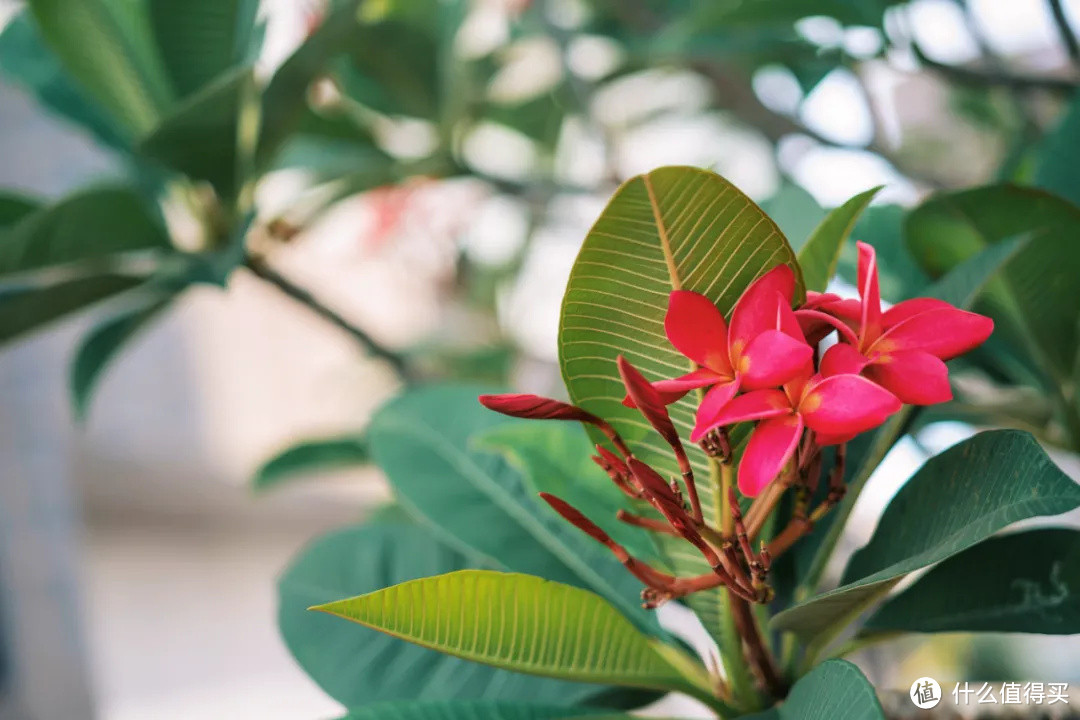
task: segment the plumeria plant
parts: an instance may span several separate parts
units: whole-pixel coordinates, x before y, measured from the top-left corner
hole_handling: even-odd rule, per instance
[[[378,572],[349,570],[353,598],[313,584],[313,563],[301,561],[283,578],[283,631],[294,652],[309,670],[325,660],[339,672],[312,675],[353,710],[350,718],[565,718],[599,714],[613,718],[670,691],[690,695],[720,718],[885,718],[874,687],[846,655],[906,632],[978,631],[1080,633],[1080,615],[1067,600],[1080,555],[1080,532],[1046,527],[996,535],[1019,520],[1060,514],[1080,506],[1080,487],[1059,469],[1030,435],[1016,430],[984,430],[927,461],[887,505],[869,542],[848,558],[837,557],[838,539],[868,477],[926,407],[952,400],[948,361],[983,345],[994,332],[995,320],[967,309],[1022,249],[986,250],[929,286],[927,295],[886,307],[881,300],[875,248],[859,242],[856,292],[826,292],[851,228],[875,192],[861,194],[829,215],[796,253],[773,221],[736,187],[708,171],[672,166],[633,178],[620,188],[586,238],[566,288],[559,335],[560,361],[569,400],[440,386],[409,391],[379,412],[369,430],[372,455],[394,484],[398,504],[359,530],[326,539],[310,552],[322,562],[350,568],[359,542],[385,550]],[[699,657],[656,620],[658,607],[682,604],[694,611],[715,650]],[[410,695],[393,675],[401,663],[422,664],[431,682]],[[320,613],[297,613],[294,590]],[[341,617],[367,627],[351,637]],[[897,593],[900,580],[934,566]]]

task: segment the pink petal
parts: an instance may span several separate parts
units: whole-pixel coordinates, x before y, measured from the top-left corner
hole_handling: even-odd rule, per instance
[[[952,397],[947,368],[944,362],[928,352],[920,351],[908,351],[896,353],[876,359],[866,370],[867,377],[890,391],[904,403],[915,405],[930,405],[950,401]]]
[[[859,375],[870,360],[864,356],[853,346],[845,343],[837,343],[827,350],[821,360],[820,367],[821,374],[826,377],[843,374],[852,374]]]
[[[793,455],[803,429],[803,420],[797,415],[789,415],[765,420],[758,424],[751,436],[739,466],[738,477],[739,490],[745,495],[753,497],[759,494],[780,472]]]
[[[876,261],[876,252],[873,246],[858,241],[858,278],[859,292],[862,303],[861,312],[861,333],[864,344],[873,342],[881,332],[882,314],[880,304],[880,293]]]
[[[916,298],[900,302],[884,312],[882,316],[883,328],[888,329],[913,316],[932,309],[951,308],[950,303],[934,298]]]
[[[837,330],[843,340],[852,344],[858,344],[858,340],[853,330],[846,323],[830,314],[822,311],[810,309],[801,309],[794,312],[807,341],[815,345],[827,336],[833,329]]]
[[[779,302],[785,302],[790,306],[795,283],[793,270],[785,265],[779,265],[752,283],[738,300],[733,311],[729,336],[730,357],[734,358],[741,353],[755,337],[765,331],[777,329],[777,320],[776,309]]]
[[[797,317],[791,307],[790,302],[778,294],[777,303],[777,313],[776,328],[781,331],[800,342],[806,342],[805,336],[802,330]]]
[[[660,395],[664,404],[669,405],[677,401],[692,390],[730,380],[731,379],[706,368],[701,368],[676,378],[654,382],[653,386]],[[623,405],[632,408],[637,407],[628,393],[623,400]]]
[[[678,290],[671,292],[665,320],[665,329],[668,339],[677,350],[699,365],[730,375],[731,368],[728,358],[728,333],[726,324],[718,308],[705,296],[695,292]]]
[[[890,415],[898,411],[902,405],[899,399],[891,393],[868,379],[857,375],[845,374],[821,379],[812,385],[799,404],[798,411],[803,417],[808,427],[826,435],[856,434],[878,426]]]
[[[833,293],[824,293],[808,290],[806,294],[806,301],[800,308],[811,309],[818,308],[823,305],[842,300],[840,296]]]
[[[928,310],[904,320],[890,329],[874,344],[873,349],[886,354],[907,350],[923,350],[943,360],[947,360],[962,354],[983,343],[992,333],[994,326],[993,320],[988,317],[950,307]]]
[[[697,410],[695,427],[691,435],[691,441],[696,442],[717,425],[710,423],[732,399],[739,389],[741,379],[737,378],[728,382],[715,385],[705,394]]]
[[[771,330],[762,333],[753,339],[740,359],[740,370],[743,374],[743,386],[748,390],[777,387],[789,381],[813,360],[813,349],[803,341],[778,330]]]
[[[697,424],[691,436],[691,442],[697,442],[712,429],[741,422],[763,419],[793,412],[790,402],[785,394],[778,390],[756,390],[737,397],[724,404],[718,413],[711,418]]]

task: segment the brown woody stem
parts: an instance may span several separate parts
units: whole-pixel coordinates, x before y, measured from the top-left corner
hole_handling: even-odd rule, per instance
[[[747,663],[753,673],[771,697],[785,697],[787,688],[775,663],[761,636],[748,603],[740,597],[731,597],[731,604],[736,629],[742,639]]]

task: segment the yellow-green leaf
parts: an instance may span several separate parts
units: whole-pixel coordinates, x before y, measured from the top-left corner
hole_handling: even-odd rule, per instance
[[[476,570],[465,570],[399,584],[362,596],[317,606],[312,609],[333,614],[431,649],[509,670],[568,680],[710,694],[700,678],[688,679],[669,662],[650,640],[601,597],[581,589],[527,575]]]

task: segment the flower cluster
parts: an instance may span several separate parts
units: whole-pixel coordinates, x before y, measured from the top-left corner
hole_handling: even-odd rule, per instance
[[[699,368],[676,379],[658,381],[655,386],[670,404],[695,388],[710,387],[700,403],[691,440],[697,443],[711,433],[739,422],[757,422],[739,465],[738,488],[747,496],[757,496],[791,462],[805,430],[811,431],[815,447],[841,444],[881,424],[904,404],[928,405],[952,399],[945,361],[983,343],[993,330],[993,320],[929,297],[905,301],[882,311],[874,247],[859,242],[859,299],[843,299],[833,294],[810,293],[805,305],[793,311],[794,275],[788,266],[778,266],[754,282],[736,302],[729,325],[706,297],[687,291],[672,292],[664,327],[671,344]],[[835,329],[839,340],[815,363],[815,347]]]
[[[690,373],[651,383],[621,355],[616,362],[626,393],[624,404],[638,410],[670,447],[683,478],[669,480],[637,457],[611,424],[580,407],[532,395],[490,395],[479,398],[486,407],[515,417],[577,421],[597,428],[615,449],[598,445],[594,459],[623,493],[656,511],[648,516],[619,511],[619,521],[686,541],[700,553],[712,571],[696,577],[676,577],[656,569],[630,554],[604,531],[561,498],[542,493],[543,499],[567,520],[605,546],[646,586],[643,596],[647,608],[692,592],[723,586],[745,602],[767,602],[772,593],[766,581],[770,562],[806,533],[843,495],[845,443],[860,433],[875,428],[906,404],[926,405],[951,399],[946,361],[983,343],[993,330],[992,320],[931,298],[910,300],[882,310],[874,249],[859,242],[858,299],[845,299],[833,294],[811,293],[803,305],[794,309],[795,275],[787,265],[777,266],[751,284],[735,304],[729,320],[704,295],[679,289],[671,293],[664,328],[670,343],[692,363]],[[699,445],[721,471],[714,503],[724,506],[716,528],[705,522],[690,459],[666,408],[694,390],[702,392],[690,441]],[[755,423],[739,462],[737,482],[741,494],[755,498],[744,517],[732,485],[733,455],[727,429],[736,423]],[[772,539],[753,548],[754,541],[787,488],[798,488],[791,519]],[[808,506],[822,476],[822,448],[836,446],[826,498],[812,509]],[[817,350],[835,330],[837,341],[821,355]]]
[[[672,598],[723,585],[745,601],[765,601],[771,594],[765,582],[770,560],[767,548],[755,553],[749,543],[758,528],[748,530],[738,509],[737,499],[732,491],[728,501],[735,510],[733,535],[726,538],[705,522],[690,461],[667,411],[664,397],[624,358],[618,357],[618,368],[625,387],[635,406],[670,446],[682,474],[682,484],[675,480],[667,481],[655,469],[636,457],[615,429],[604,420],[578,407],[555,400],[522,394],[480,396],[479,400],[485,407],[513,417],[575,421],[596,427],[612,444],[616,452],[597,444],[593,460],[605,470],[616,486],[632,499],[646,502],[659,517],[649,517],[620,510],[617,516],[620,521],[655,532],[677,537],[691,544],[710,566],[711,572],[696,576],[679,578],[656,569],[632,555],[592,521],[563,499],[541,492],[541,497],[565,519],[608,548],[626,568],[647,587],[642,594],[645,607],[655,607]]]

